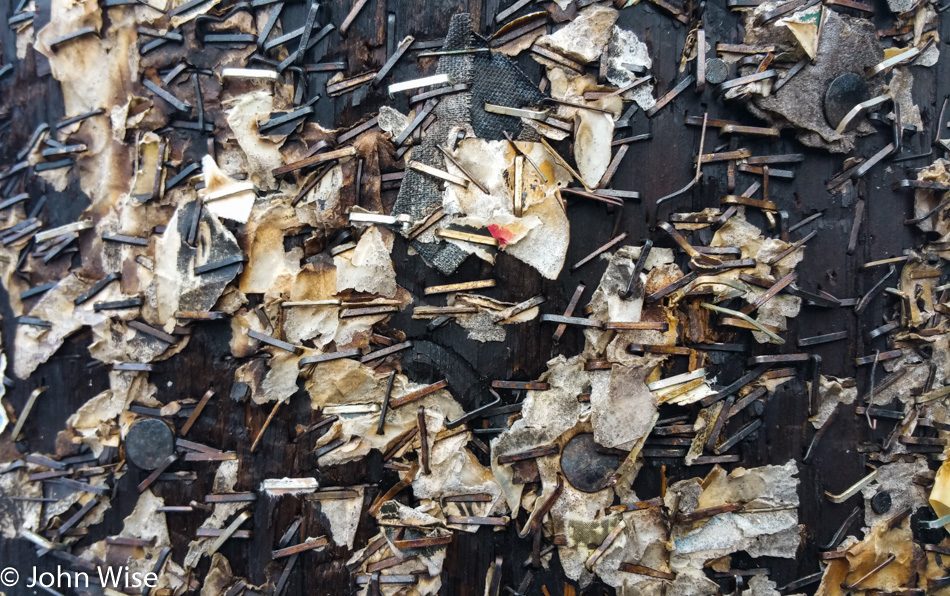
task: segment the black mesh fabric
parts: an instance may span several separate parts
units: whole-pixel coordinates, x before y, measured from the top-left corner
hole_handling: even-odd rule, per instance
[[[435,146],[445,142],[448,132],[454,127],[464,126],[468,123],[471,94],[466,92],[443,96],[433,111],[437,119],[428,129],[420,145],[412,149],[411,159],[444,170],[444,158]],[[403,178],[394,208],[394,214],[408,214],[416,221],[431,213],[442,200],[441,182],[408,168]],[[436,73],[449,75],[455,84],[472,83],[473,54],[442,56]],[[445,50],[467,49],[472,47],[473,39],[470,14],[462,13],[453,17],[443,46]]]
[[[471,91],[443,96],[433,111],[437,119],[427,130],[420,145],[412,149],[411,159],[439,169],[445,169],[443,156],[436,145],[447,145],[454,130],[469,130],[479,137],[491,140],[504,139],[503,131],[507,130],[513,137],[526,139],[535,135],[533,130],[523,128],[520,119],[484,112],[484,102],[513,107],[537,106],[544,96],[517,67],[513,62],[503,55],[492,52],[479,53],[441,56],[436,73],[450,75],[454,84],[469,84]],[[407,214],[418,222],[442,205],[442,182],[413,170],[407,168],[393,210],[393,214]],[[421,242],[417,240],[411,244],[428,262],[445,275],[455,271],[469,254],[455,245],[445,241]],[[467,12],[452,17],[442,50],[471,49],[485,45],[477,42],[473,33],[471,17]]]
[[[475,53],[474,68],[475,73],[471,93],[471,121],[474,133],[478,137],[490,140],[504,140],[503,131],[507,130],[513,138],[537,138],[533,130],[527,128],[522,135],[523,126],[520,118],[491,113],[484,110],[485,103],[518,108],[537,108],[545,96],[510,59],[499,52]]]

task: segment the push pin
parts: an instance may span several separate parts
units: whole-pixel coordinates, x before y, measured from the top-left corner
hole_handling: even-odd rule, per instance
[[[705,61],[705,82],[715,85],[718,85],[724,82],[729,77],[729,68],[727,63],[723,60],[719,58],[710,58]]]
[[[889,492],[881,490],[874,494],[874,495],[870,500],[871,507],[874,513],[881,515],[887,513],[891,508],[892,502],[892,498]]]
[[[827,121],[831,127],[837,127],[854,107],[870,98],[870,93],[864,77],[856,73],[850,72],[841,75],[833,80],[827,88],[824,99],[824,113]],[[850,123],[848,128],[853,128],[857,123],[856,119]]]
[[[172,431],[167,424],[156,418],[139,420],[130,429],[125,440],[125,452],[128,458],[138,467],[145,470],[155,470],[167,458],[174,453],[174,439]]]
[[[620,462],[617,455],[605,452],[595,441],[592,433],[581,433],[570,439],[565,446],[561,454],[560,463],[561,469],[566,479],[575,489],[588,493],[596,493],[607,486],[610,479],[617,469]]]

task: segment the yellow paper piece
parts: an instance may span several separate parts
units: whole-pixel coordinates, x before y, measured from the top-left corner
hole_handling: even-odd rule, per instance
[[[950,462],[944,462],[938,471],[935,478],[933,487],[929,499],[930,504],[939,519],[950,514]],[[944,528],[950,531],[945,525]]]

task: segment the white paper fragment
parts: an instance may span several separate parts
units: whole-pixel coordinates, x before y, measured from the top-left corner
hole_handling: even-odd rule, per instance
[[[919,105],[914,102],[913,93],[914,78],[913,73],[909,67],[897,67],[893,69],[891,77],[888,83],[888,93],[900,107],[900,116],[903,124],[916,126],[919,131],[923,126]],[[919,64],[919,60],[914,64]]]
[[[208,210],[202,209],[198,228],[196,248],[190,247],[186,242],[195,203],[185,203],[176,209],[164,232],[156,242],[154,278],[154,290],[158,320],[165,326],[165,331],[171,331],[176,323],[175,315],[176,311],[207,311],[211,309],[226,287],[237,274],[240,266],[233,265],[200,275],[193,273],[196,266],[219,261],[241,253],[236,240],[229,230]]]
[[[31,20],[27,25],[16,30],[16,54],[17,60],[26,60],[27,50],[34,45],[35,39],[35,29]],[[36,11],[35,2],[31,1],[24,6],[24,11]]]
[[[298,202],[296,208],[296,214],[300,221],[317,229],[330,231],[341,225],[340,212],[340,191],[343,185],[343,173],[341,165],[335,165],[325,174],[321,178],[317,185]]]
[[[161,549],[170,545],[169,536],[164,513],[157,512],[156,509],[165,505],[164,499],[156,496],[150,490],[146,490],[140,496],[132,513],[124,519],[123,529],[118,536],[151,540],[155,540],[154,544],[151,548]]]
[[[215,503],[213,512],[202,524],[200,528],[223,529],[227,523],[231,522],[237,513],[249,507],[251,502],[226,502],[224,503]],[[237,481],[237,475],[240,461],[236,460],[228,460],[220,463],[216,472],[211,492],[216,494],[233,492]],[[189,549],[184,560],[185,567],[193,568],[207,551],[215,539],[211,538],[197,538],[189,543]]]
[[[280,478],[265,479],[261,483],[260,488],[261,492],[267,493],[273,496],[309,494],[315,492],[318,487],[318,483],[316,479],[311,477],[307,478],[291,478],[286,477]]]
[[[12,501],[9,497],[43,497],[43,488],[41,483],[29,481],[30,470],[26,468],[11,470],[12,462],[0,465],[0,535],[6,539],[13,539],[17,537],[20,529],[35,531],[39,529],[42,509],[46,503],[32,501]]]
[[[212,557],[210,568],[206,575],[201,589],[200,596],[217,596],[226,592],[234,580],[232,571],[229,562],[224,556],[219,553],[215,553]]]
[[[147,132],[139,138],[136,149],[137,153],[136,165],[130,193],[132,197],[143,202],[152,198],[152,194],[155,187],[157,174],[163,166],[164,155],[160,154],[161,138],[153,132]],[[125,141],[121,137],[120,142]]]
[[[525,208],[521,218],[513,216],[513,204],[515,176],[513,170],[516,154],[507,141],[490,141],[474,138],[466,138],[461,141],[454,157],[475,178],[490,191],[487,195],[470,183],[466,189],[450,184],[443,195],[443,208],[446,213],[460,216],[453,223],[487,229],[499,243],[499,249],[532,266],[548,279],[555,279],[563,267],[569,240],[569,220],[555,191],[569,182],[569,173],[556,164],[553,158],[541,144],[517,141],[518,148],[530,157],[548,179],[545,183],[530,164],[525,163],[521,173]],[[454,242],[461,249],[491,262],[494,255],[470,243]],[[463,175],[453,164],[447,163],[446,168],[451,174]]]
[[[578,110],[575,117],[574,155],[579,173],[589,187],[597,186],[609,166],[612,156],[611,145],[610,141],[613,137],[613,119],[607,114],[586,110]]]
[[[604,447],[611,448],[630,449],[635,441],[645,436],[651,431],[657,406],[657,397],[646,386],[644,381],[656,366],[655,359],[646,359],[641,365],[615,365],[608,371],[597,371],[592,374],[592,388],[590,400],[595,441]]]
[[[107,544],[105,540],[96,542],[81,553],[80,558],[92,561],[97,559],[111,562],[117,565],[127,565],[130,576],[134,573],[141,577],[151,572],[155,560],[163,548],[171,547],[165,516],[156,510],[165,504],[163,499],[155,496],[149,489],[140,495],[133,511],[123,521],[123,528],[118,537],[141,539],[151,541],[150,545],[136,549],[131,549],[121,546]],[[120,578],[119,585],[106,585],[107,588],[118,588],[122,581]]]
[[[99,455],[105,446],[118,447],[120,436],[114,429],[117,419],[126,414],[129,407],[135,399],[146,400],[154,396],[157,390],[155,386],[148,383],[147,374],[134,372],[109,371],[110,388],[93,397],[84,404],[67,420],[66,425],[80,441],[90,446],[94,454]]]
[[[667,596],[711,596],[720,593],[720,586],[714,581],[706,576],[702,570],[690,569],[676,570],[676,575],[667,593]]]
[[[728,474],[716,466],[703,489],[696,478],[674,483],[667,492],[667,500],[674,498],[672,494],[681,493],[679,510],[683,513],[728,504],[741,504],[745,510],[719,514],[705,520],[675,524],[673,534],[673,551],[670,564],[677,570],[701,569],[706,562],[739,551],[746,551],[751,557],[770,556],[794,558],[801,543],[801,528],[798,523],[797,465],[794,459],[782,466],[772,465],[749,469],[737,468]]]
[[[379,295],[390,298],[394,297],[397,291],[396,276],[390,256],[390,248],[386,245],[378,228],[371,225],[364,231],[355,249],[336,256],[333,260],[337,270],[337,291],[341,292],[348,289]]]
[[[398,137],[410,122],[410,118],[397,110],[387,105],[380,106],[377,122],[380,129],[389,134],[392,139]]]
[[[481,465],[472,453],[464,448],[471,436],[467,433],[462,433],[449,439],[437,442],[433,447],[430,456],[431,475],[419,474],[412,483],[413,494],[418,499],[429,499],[442,502],[443,515],[460,515],[489,516],[507,511],[501,488],[495,479],[490,469]],[[445,497],[473,493],[489,494],[491,498],[489,502],[463,504],[467,507],[463,510],[452,503],[443,501]],[[476,532],[480,526],[472,525],[453,525],[452,528],[468,532]]]
[[[589,406],[577,402],[577,395],[588,392],[590,385],[589,373],[583,369],[585,359],[579,355],[568,360],[563,355],[548,362],[548,370],[540,379],[549,383],[550,387],[547,391],[528,391],[522,405],[522,418],[518,420],[506,431],[491,442],[492,468],[496,479],[502,488],[513,517],[518,515],[524,486],[513,484],[511,466],[496,463],[498,456],[522,451],[550,444],[580,421],[582,416],[589,415]]]
[[[562,493],[550,511],[551,527],[554,534],[564,534],[568,541],[567,546],[559,548],[558,553],[565,575],[583,585],[589,584],[593,579],[593,574],[585,568],[585,564],[592,551],[601,545],[609,532],[616,527],[618,520],[613,516],[609,519],[604,519],[603,515],[604,509],[610,505],[614,498],[614,491],[606,489],[593,493],[581,492],[565,481]],[[538,504],[543,503],[552,492],[556,484],[556,477],[561,471],[557,458],[541,458],[538,462],[539,471],[542,478],[543,491],[536,501],[532,516],[537,510]],[[614,548],[625,545],[626,536],[622,534]]]
[[[789,16],[778,20],[775,25],[786,27],[790,30],[801,47],[811,59],[815,59],[818,52],[820,22],[824,14],[822,5],[815,7],[809,7],[795,12]]]
[[[273,97],[268,89],[258,89],[225,102],[227,109],[227,122],[246,157],[246,163],[250,180],[260,188],[268,190],[276,189],[277,184],[271,170],[285,165],[280,150],[281,142],[275,142],[259,134],[258,121],[266,121],[274,110]]]
[[[359,495],[352,498],[344,499],[320,500],[320,510],[329,523],[330,531],[334,544],[339,547],[353,548],[357,529],[361,518],[365,491],[364,487],[354,487],[347,490],[355,490]]]
[[[91,300],[79,306],[74,305],[75,299],[92,286],[92,282],[85,282],[75,273],[70,273],[44,294],[30,311],[29,315],[50,322],[53,326],[48,328],[25,325],[16,325],[16,333],[14,359],[14,374],[21,379],[26,379],[41,364],[47,361],[59,348],[65,339],[83,326],[97,324],[104,320],[107,314],[103,312],[95,312]],[[116,300],[126,298],[118,291],[118,284],[111,284],[96,296],[96,300]]]
[[[310,393],[312,408],[326,410],[339,405],[369,406],[364,413],[343,415],[315,444],[315,449],[341,437],[345,444],[320,457],[320,466],[336,465],[364,458],[372,448],[385,453],[398,442],[402,435],[417,426],[417,408],[409,407],[389,408],[383,435],[377,435],[380,406],[386,390],[388,376],[375,374],[370,367],[350,359],[342,359],[319,364],[307,380],[307,389]],[[444,418],[454,419],[462,414],[462,409],[446,389],[433,392],[412,404],[426,406],[427,416],[431,417],[431,436],[442,430]],[[391,395],[397,398],[425,386],[409,381],[405,375],[396,374]]]
[[[576,18],[553,34],[539,38],[537,42],[540,46],[547,47],[565,55],[574,60],[585,64],[593,62],[599,58],[612,33],[612,29],[619,15],[615,9],[599,4],[591,4],[580,11]]]
[[[299,273],[303,252],[300,246],[285,252],[284,245],[284,236],[301,226],[292,207],[282,202],[277,202],[267,205],[256,205],[246,227],[245,237],[249,245],[247,249],[248,261],[240,277],[239,289],[246,294],[257,293],[273,296],[282,292]]]
[[[648,71],[652,68],[652,60],[649,55],[647,45],[639,39],[634,32],[614,26],[608,48],[607,80],[618,87],[623,87],[647,74],[636,74],[624,65],[640,66]],[[647,81],[624,93],[624,99],[636,102],[640,109],[646,110],[652,108],[656,102],[653,96],[654,86],[651,81]]]
[[[121,103],[128,99],[139,76],[139,52],[135,46],[138,35],[136,29],[140,16],[138,10],[113,11],[109,16],[109,27],[103,27],[102,12],[98,3],[55,0],[49,4],[49,21],[36,35],[35,49],[47,57],[53,77],[60,83],[65,114],[72,116]],[[120,196],[129,193],[131,181],[127,167],[132,161],[134,144],[114,143],[107,115],[91,118],[83,124],[84,142],[88,147],[78,167],[80,186],[101,214],[105,206],[118,204]],[[54,39],[90,25],[99,32],[97,36],[85,36],[75,39],[53,51],[48,46]]]
[[[253,189],[248,189],[245,184],[231,178],[220,169],[210,155],[206,155],[202,160],[202,170],[205,186],[199,193],[205,200],[204,207],[219,217],[233,220],[245,224],[250,216],[256,198],[256,194]],[[226,196],[227,198],[215,198],[220,196]]]
[[[791,551],[787,545],[778,544],[776,548],[769,545],[765,539],[789,530],[797,530],[797,514],[793,512],[777,512],[773,514],[742,514],[726,513],[716,515],[698,529],[675,541],[675,551],[680,554],[693,554],[702,551],[707,560],[739,550],[746,550],[753,556],[781,556],[792,558],[797,548],[797,544],[792,544]]]
[[[770,580],[765,574],[761,575],[755,575],[748,581],[749,589],[742,591],[742,596],[781,596],[781,594],[776,588],[778,584]]]

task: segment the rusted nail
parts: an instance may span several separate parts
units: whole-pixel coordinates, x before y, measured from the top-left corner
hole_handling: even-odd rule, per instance
[[[319,538],[309,539],[302,543],[292,546],[272,551],[272,559],[277,559],[315,549],[325,547],[328,543],[327,539],[324,536]]]
[[[767,263],[768,265],[773,266],[800,248],[802,248],[806,242],[817,235],[817,230],[814,230],[771,259]]]
[[[757,418],[743,427],[734,435],[726,440],[712,451],[717,455],[721,455],[740,442],[759,428],[763,423],[762,418]]]
[[[420,457],[423,473],[429,475],[431,472],[429,465],[429,450],[428,431],[426,421],[425,410],[424,406],[419,406],[417,414],[417,424],[419,431],[420,441],[421,445],[420,450]]]
[[[731,408],[723,407],[723,413],[729,418],[730,418],[736,415],[754,402],[767,395],[768,389],[763,386],[752,391],[748,394],[735,402]],[[711,452],[713,443],[708,448]]]
[[[646,239],[644,243],[629,280],[626,289],[621,293],[621,297],[625,299],[631,298],[634,294],[639,292],[641,285],[640,276],[644,270],[647,259],[648,259],[653,246],[652,240]]]
[[[386,391],[384,395],[381,407],[380,416],[376,432],[379,435],[383,435],[385,431],[386,418],[388,411],[392,389],[396,372],[395,371],[391,371],[388,379]]]
[[[648,118],[652,118],[664,107],[693,83],[695,79],[692,75],[688,75],[678,83],[655,103],[653,107],[652,107],[644,112]]]
[[[454,420],[450,420],[446,418],[444,423],[446,427],[450,429],[455,428],[466,422],[475,418],[501,402],[501,396],[491,388],[490,391],[495,398],[495,400],[472,411],[466,413]]]
[[[534,459],[559,453],[559,446],[555,444],[550,446],[536,448],[517,453],[500,456],[497,459],[497,463],[502,465],[530,459]]]
[[[350,358],[362,355],[358,348],[353,349],[333,352],[302,358],[299,362],[299,367],[302,368],[305,366],[312,365],[339,359]]]
[[[825,490],[824,493],[829,500],[834,503],[842,503],[858,493],[866,486],[877,477],[878,470],[876,469],[839,494],[833,494]]]
[[[406,341],[368,353],[361,358],[360,362],[364,364],[399,352],[409,348],[413,345],[411,341]]]
[[[209,504],[218,503],[253,502],[257,500],[257,494],[250,492],[237,492],[235,493],[231,493],[209,494],[204,497],[204,502]]]
[[[210,388],[202,397],[189,417],[181,430],[181,436],[185,436],[191,428],[207,404],[211,397],[216,393]]]
[[[533,513],[530,520],[520,532],[518,537],[525,538],[539,527],[544,518],[550,511],[563,491],[563,479],[561,474],[557,474],[556,486],[548,497]]]
[[[603,328],[604,324],[600,321],[594,319],[590,319],[579,317],[564,316],[551,314],[545,314],[541,316],[541,322],[551,322],[561,324],[579,325],[580,326],[598,328]]]
[[[172,454],[167,457],[149,476],[138,485],[138,489],[140,493],[143,492],[150,487],[167,468],[179,458],[178,454]]]
[[[469,525],[480,525],[502,527],[507,525],[510,521],[509,517],[461,516],[448,515],[446,518],[446,524]]]
[[[870,303],[870,301],[883,291],[885,282],[897,271],[893,264],[889,264],[889,271],[860,299],[855,307],[855,313],[860,314],[865,310]]]
[[[847,331],[841,331],[803,338],[800,338],[797,342],[798,347],[805,347],[829,343],[846,339],[850,336]]]
[[[822,425],[819,428],[815,433],[810,443],[803,459],[803,463],[808,463],[811,461],[815,448],[821,439],[823,435],[830,427],[836,417],[837,417],[838,410],[836,407]]]
[[[704,446],[706,450],[713,451],[715,447],[726,421],[732,408],[735,399],[734,395],[727,398],[714,423],[711,431]]]
[[[265,421],[252,444],[250,452],[251,450],[252,454],[256,449],[263,435],[273,418],[276,413],[282,402],[277,401]]]
[[[738,511],[743,505],[736,503],[722,505],[700,509],[696,509],[689,513],[677,513],[675,517],[677,522],[688,522],[711,518],[716,515]]]
[[[858,586],[861,583],[876,573],[882,570],[896,559],[896,555],[891,553],[884,561],[850,584],[841,583],[841,587],[846,590],[852,590]]]
[[[899,349],[883,352],[879,352],[875,354],[859,357],[854,359],[855,366],[860,366],[895,358],[901,357],[903,354],[903,350]]]
[[[391,399],[388,406],[392,408],[397,408],[409,403],[416,401],[435,392],[448,387],[448,381],[444,379],[441,381],[431,384],[409,393],[400,397]]]
[[[454,538],[451,534],[447,536],[440,536],[421,538],[417,539],[397,540],[392,541],[395,547],[400,549],[423,548],[450,544]]]
[[[585,562],[585,567],[592,572],[596,564],[606,551],[610,547],[620,534],[626,527],[625,521],[621,518],[614,528],[610,532],[599,546],[590,555]]]
[[[835,533],[829,542],[818,547],[821,549],[826,551],[835,548],[847,532],[850,527],[857,519],[863,511],[863,506],[856,506]]]
[[[748,315],[755,311],[778,293],[791,284],[797,279],[797,272],[792,271],[776,282],[764,293],[755,298],[755,300],[741,309],[744,314]]]

